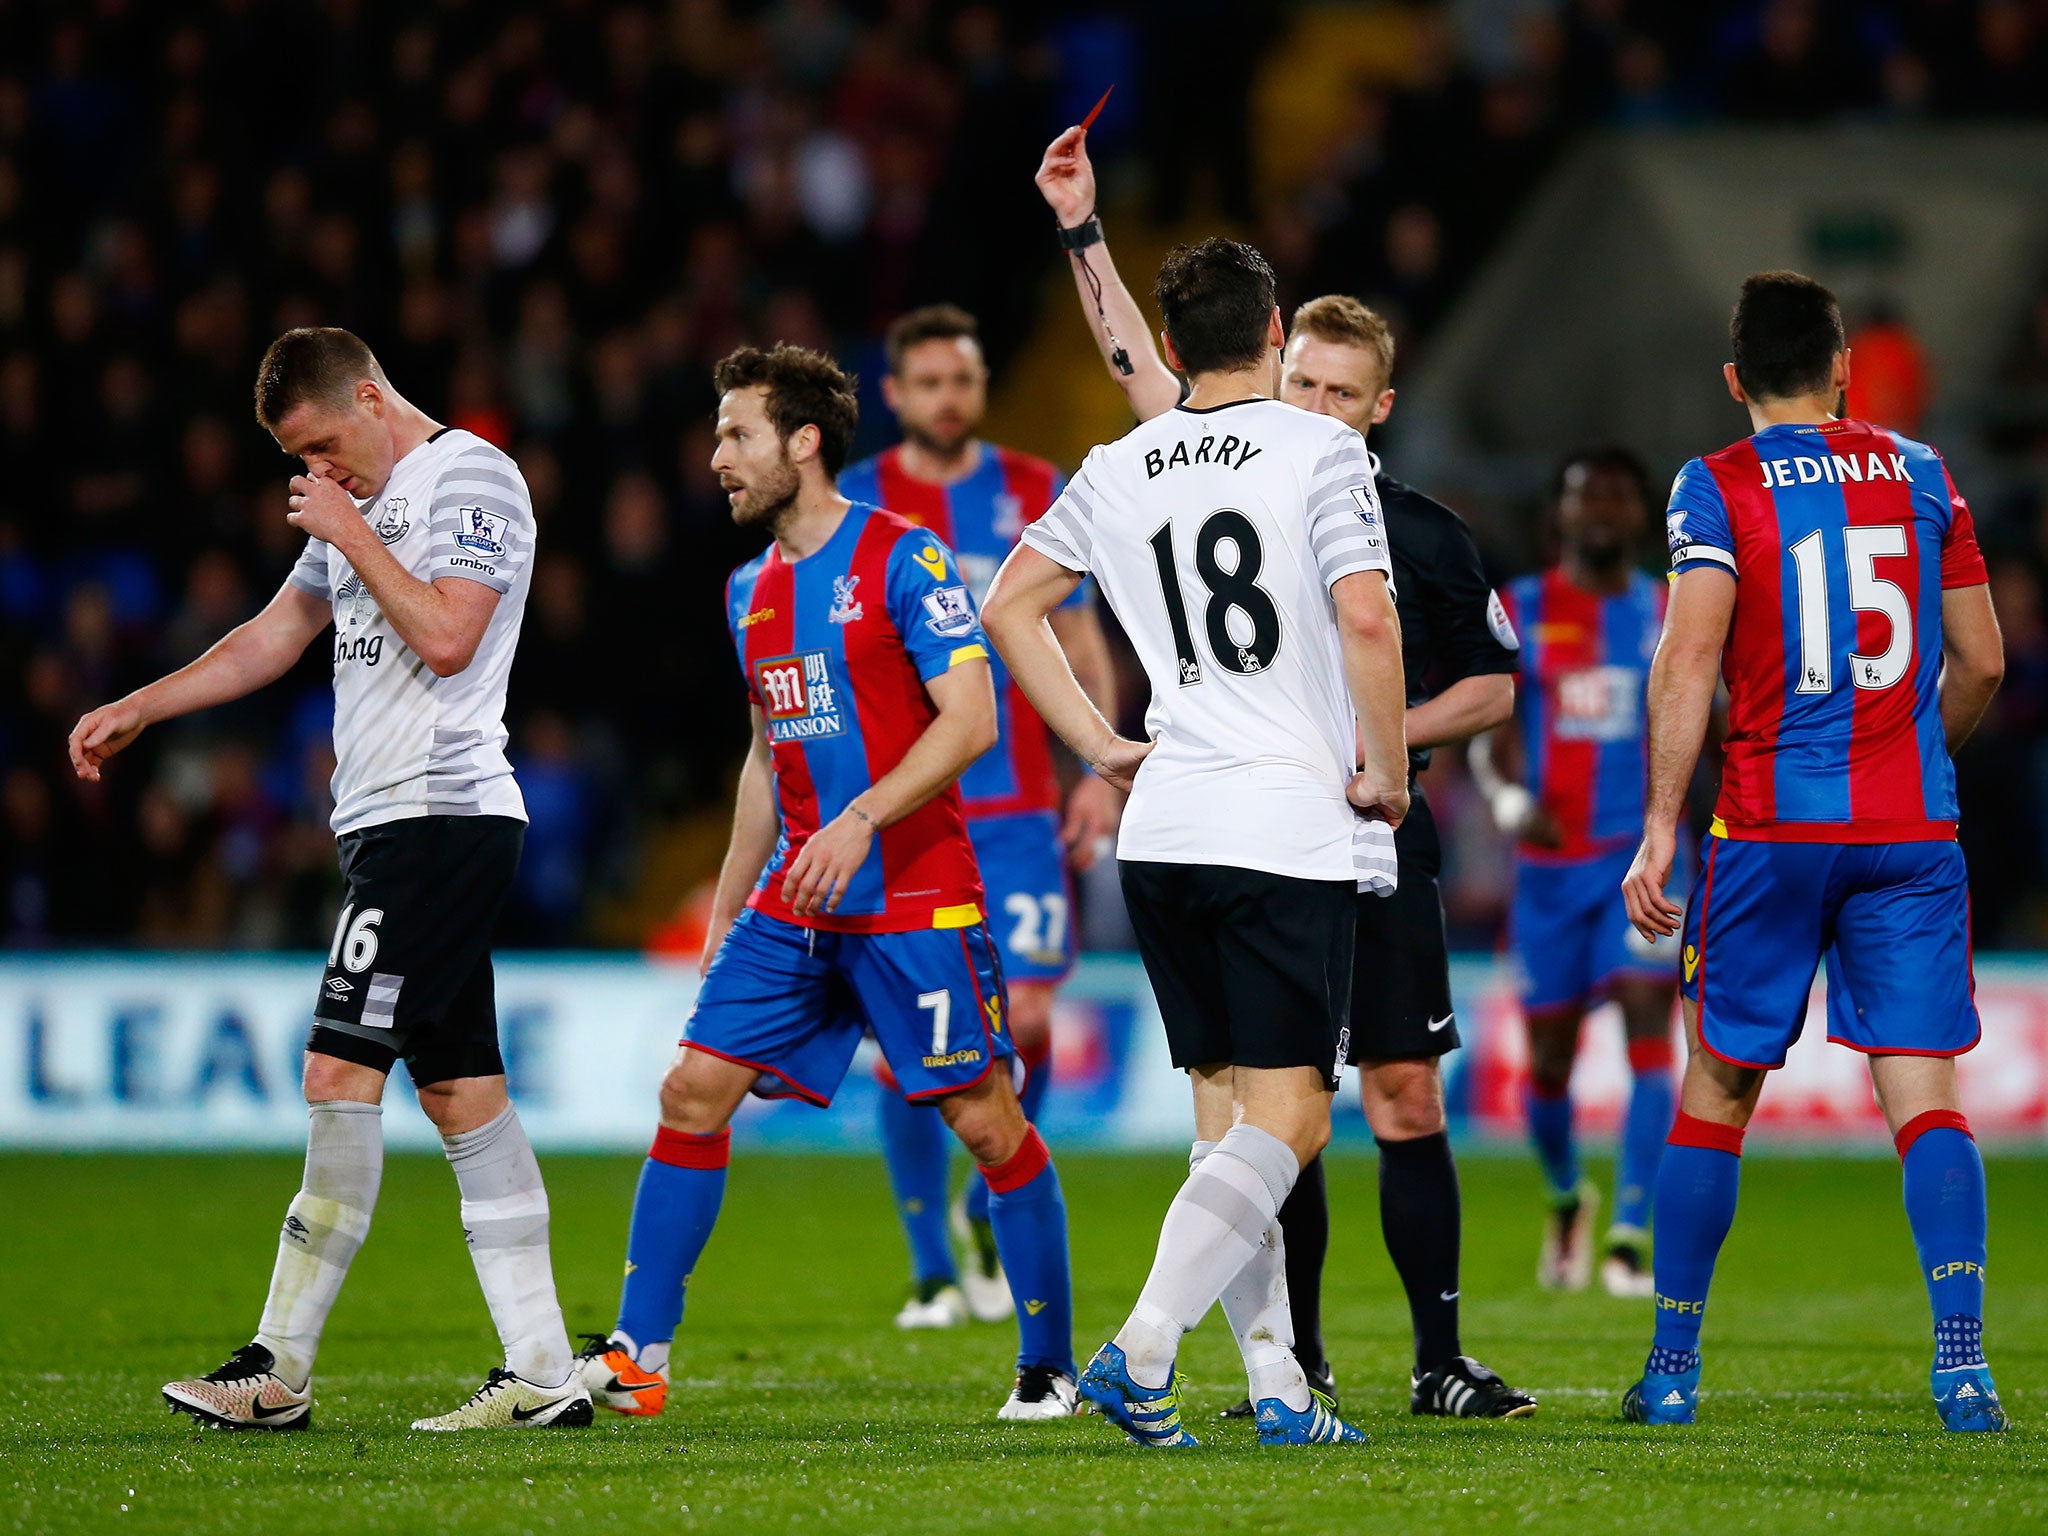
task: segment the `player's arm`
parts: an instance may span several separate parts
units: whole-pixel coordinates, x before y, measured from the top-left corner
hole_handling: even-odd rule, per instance
[[[1507,838],[1530,842],[1538,847],[1553,848],[1563,845],[1561,833],[1555,821],[1526,786],[1526,756],[1519,725],[1511,716],[1491,731],[1475,736],[1468,747],[1467,765],[1476,786],[1484,796],[1497,829]]]
[[[1704,565],[1681,570],[1672,583],[1664,630],[1651,668],[1648,690],[1648,776],[1644,838],[1622,885],[1630,922],[1649,940],[1677,933],[1683,910],[1664,895],[1676,849],[1677,827],[1712,712],[1723,650],[1734,610],[1737,587],[1732,571]]]
[[[1097,611],[1092,605],[1056,607],[1046,618],[1079,686],[1107,720],[1117,718],[1116,682],[1114,667]],[[1060,838],[1073,868],[1086,869],[1093,863],[1098,842],[1114,834],[1120,817],[1121,794],[1094,773],[1084,773],[1069,793]]]
[[[1987,584],[1945,588],[1942,593],[1944,664],[1940,695],[1940,708],[1948,749],[1952,754],[1972,734],[2002,681],[2005,663],[2002,636]]]
[[[1110,785],[1127,791],[1153,743],[1123,739],[1083,688],[1049,619],[1080,583],[1083,573],[1067,568],[1028,544],[1019,544],[998,572],[982,608],[982,624],[1012,675],[1042,719],[1079,758]]]
[[[449,575],[427,582],[415,577],[398,562],[337,482],[323,476],[304,475],[292,478],[289,523],[340,550],[399,636],[438,677],[451,677],[470,665],[497,605],[500,593],[482,582]]]
[[[867,859],[874,835],[929,803],[997,741],[997,717],[992,670],[980,647],[972,645],[973,656],[926,680],[925,687],[937,713],[895,766],[854,799],[836,818],[810,837],[784,879],[784,892],[796,914],[807,916],[834,910],[853,876]]]
[[[774,795],[772,753],[767,739],[765,714],[758,704],[751,709],[753,736],[740,774],[729,846],[718,877],[700,967],[707,969],[777,846],[779,827]]]
[[[1362,570],[1342,576],[1331,585],[1345,676],[1359,726],[1362,762],[1347,791],[1352,805],[1397,827],[1408,811],[1408,753],[1405,732],[1405,681],[1399,621],[1387,576],[1379,570]]]
[[[1145,316],[1117,272],[1105,241],[1068,254],[1069,265],[1084,314],[1103,360],[1141,423],[1174,408],[1181,398],[1181,382],[1158,355]],[[1085,147],[1085,129],[1073,126],[1050,144],[1034,179],[1062,229],[1077,228],[1096,212],[1096,178]]]
[[[235,628],[190,664],[80,718],[67,741],[71,760],[78,777],[98,783],[103,762],[133,742],[146,726],[241,698],[284,675],[331,619],[329,602],[287,581],[261,612]]]
[[[1511,673],[1493,673],[1460,678],[1433,697],[1406,710],[1406,734],[1410,749],[1419,750],[1448,746],[1474,738],[1507,722],[1513,713],[1515,681]]]

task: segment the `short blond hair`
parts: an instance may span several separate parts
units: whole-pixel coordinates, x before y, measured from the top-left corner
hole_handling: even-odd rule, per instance
[[[1384,390],[1390,384],[1395,358],[1395,342],[1390,326],[1384,317],[1351,295],[1327,294],[1304,302],[1293,313],[1288,339],[1305,333],[1321,341],[1363,347],[1375,353],[1379,364],[1379,387]]]

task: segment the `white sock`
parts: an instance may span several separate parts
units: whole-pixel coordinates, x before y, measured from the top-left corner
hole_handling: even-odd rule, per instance
[[[644,1370],[654,1374],[666,1374],[673,1341],[664,1341],[640,1346],[628,1333],[615,1328],[609,1336],[609,1343],[621,1349]]]
[[[1255,1126],[1237,1125],[1196,1164],[1170,1206],[1161,1229],[1154,1265],[1129,1319],[1114,1341],[1124,1352],[1132,1379],[1147,1388],[1166,1386],[1182,1335],[1194,1328],[1259,1247],[1300,1170],[1295,1156],[1284,1142]]]
[[[1276,1217],[1261,1238],[1260,1245],[1222,1294],[1221,1304],[1235,1336],[1248,1374],[1250,1400],[1255,1404],[1268,1397],[1278,1398],[1295,1411],[1306,1411],[1312,1401],[1306,1376],[1293,1352],[1294,1336],[1287,1290],[1283,1231]],[[1191,1173],[1219,1143],[1199,1140],[1192,1144],[1190,1156]]]
[[[1252,1256],[1222,1293],[1221,1305],[1237,1340],[1248,1375],[1250,1400],[1255,1404],[1266,1398],[1278,1398],[1294,1411],[1305,1411],[1312,1401],[1307,1378],[1293,1352],[1294,1333],[1287,1289],[1283,1231],[1276,1219],[1266,1230]]]
[[[381,1105],[348,1101],[324,1101],[309,1105],[308,1148],[301,1190],[290,1203],[256,1340],[273,1353],[277,1374],[300,1389],[308,1382],[325,1323],[352,1261],[369,1229],[382,1172]]]
[[[568,1380],[572,1358],[552,1275],[548,1248],[549,1206],[538,1163],[513,1108],[509,1106],[499,1116],[475,1130],[443,1138],[445,1152],[456,1175],[461,1196],[461,1215],[473,1262],[505,1352],[506,1369],[537,1386],[554,1387]]]

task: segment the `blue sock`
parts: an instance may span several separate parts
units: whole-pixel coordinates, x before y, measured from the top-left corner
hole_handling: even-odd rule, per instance
[[[1614,1225],[1648,1231],[1651,1222],[1652,1196],[1661,1159],[1674,1116],[1674,1094],[1669,1041],[1662,1039],[1630,1042],[1629,1050],[1633,1079],[1623,1130],[1616,1177]]]
[[[1532,1085],[1525,1098],[1529,1131],[1548,1190],[1554,1200],[1562,1200],[1575,1194],[1580,1181],[1580,1173],[1572,1130],[1573,1108],[1568,1088],[1548,1097]]]
[[[1051,1057],[1049,1043],[1037,1058],[1026,1057],[1027,1076],[1019,1095],[1019,1101],[1027,1121],[1035,1126],[1051,1082]],[[971,1221],[982,1222],[989,1220],[990,1192],[986,1181],[971,1174],[965,1197],[966,1213]]]
[[[946,1209],[950,1155],[954,1141],[936,1107],[908,1102],[893,1086],[883,1086],[879,1117],[883,1152],[898,1211],[911,1252],[913,1277],[920,1287],[957,1283],[957,1273],[948,1238]]]
[[[686,1286],[716,1222],[727,1177],[730,1143],[729,1129],[708,1137],[677,1132],[660,1127],[640,1178],[630,1223],[626,1270],[617,1327],[639,1346],[672,1340],[683,1312]]]
[[[1741,1131],[1679,1113],[1662,1157],[1655,1192],[1658,1226],[1653,1262],[1656,1293],[1652,1360],[1695,1364],[1704,1309],[1718,1253],[1732,1225],[1739,1187]]]
[[[1072,1346],[1072,1290],[1065,1202],[1058,1177],[1042,1139],[1033,1127],[1011,1160],[979,1174],[991,1189],[990,1218],[997,1248],[1015,1300],[1020,1339],[1018,1366],[1044,1366],[1072,1378],[1076,1375]]]
[[[1953,1111],[1936,1111],[1917,1117],[1901,1129],[1896,1142],[1902,1149],[1904,1200],[1935,1322],[1937,1370],[1984,1363],[1981,1342],[1987,1236],[1986,1184],[1981,1156],[1961,1114]]]

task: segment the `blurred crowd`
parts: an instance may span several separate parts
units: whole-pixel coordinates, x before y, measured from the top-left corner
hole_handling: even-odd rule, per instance
[[[1213,213],[1258,233],[1292,296],[1355,291],[1395,316],[1411,360],[1561,148],[1590,125],[2042,112],[2048,4],[2005,0],[1776,0],[1729,6],[1599,0],[1465,0],[1408,8],[1413,43],[1397,75],[1331,105],[1329,143],[1302,186],[1261,190],[1250,175],[1254,82],[1290,17],[1275,0],[977,4],[924,0],[424,0],[0,1],[0,943],[325,947],[338,888],[326,826],[331,710],[320,648],[264,696],[149,733],[94,787],[70,775],[62,738],[83,710],[194,656],[273,593],[302,541],[283,521],[287,462],[250,418],[250,380],[264,344],[289,325],[346,324],[371,342],[398,388],[428,412],[507,447],[527,475],[543,532],[511,702],[512,749],[533,820],[508,938],[526,944],[636,941],[602,911],[629,906],[666,828],[719,814],[745,727],[716,593],[728,568],[749,554],[710,475],[709,363],[741,340],[784,339],[832,349],[864,382],[863,453],[889,440],[878,396],[881,326],[905,306],[945,297],[978,312],[996,375],[1031,335],[1054,250],[1028,176],[1045,141],[1116,80],[1095,152],[1162,224]],[[2037,831],[1973,853],[2014,891],[2012,939],[2039,938],[2048,696],[2048,503],[1997,522],[1999,599],[2015,655],[1993,726],[1965,770],[1979,801]],[[1448,766],[1441,799],[1470,832],[1456,914],[1466,941],[1488,942],[1501,905],[1499,867]],[[2012,366],[2014,451],[2048,456],[2048,298]]]

